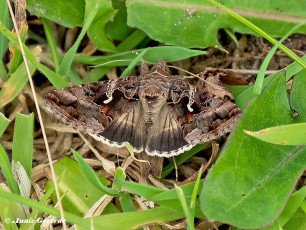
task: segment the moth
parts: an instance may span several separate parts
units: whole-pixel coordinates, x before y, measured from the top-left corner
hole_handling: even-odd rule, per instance
[[[57,118],[67,125],[71,125],[73,128],[87,133],[97,140],[114,147],[124,147],[128,142],[136,153],[145,151],[149,156],[169,157],[176,156],[190,149],[197,144],[211,141],[218,138],[232,130],[241,112],[234,102],[234,95],[221,84],[222,73],[217,74],[213,71],[208,70],[199,74],[199,79],[195,81],[187,81],[184,77],[177,75],[171,75],[168,67],[165,61],[161,60],[150,69],[143,63],[140,76],[133,76],[88,84],[78,85],[52,91],[46,95],[44,101],[46,106],[53,114]]]

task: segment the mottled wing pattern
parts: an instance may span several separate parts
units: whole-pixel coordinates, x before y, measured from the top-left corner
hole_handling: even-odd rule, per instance
[[[88,133],[98,140],[116,147],[123,147],[126,143],[130,143],[136,152],[146,151],[147,154],[156,156],[169,157],[178,155],[199,143],[208,142],[218,138],[232,130],[241,112],[234,102],[234,95],[222,85],[220,78],[226,78],[226,73],[217,74],[216,70],[210,70],[200,74],[201,79],[196,84],[185,82],[182,77],[168,75],[166,63],[162,61],[154,66],[150,71],[146,71],[142,77],[129,77],[121,79],[74,86],[50,92],[45,98],[45,103],[48,109],[59,119],[77,129]],[[154,110],[154,103],[147,101],[155,97],[162,97],[156,103],[163,101],[158,110]],[[145,95],[139,93],[141,87]],[[140,87],[142,80],[145,84]]]
[[[148,155],[164,157],[172,157],[191,149],[193,147],[189,143],[184,140],[182,129],[180,125],[173,115],[166,104],[161,110],[160,114],[158,116],[158,121],[154,122],[153,126],[148,131],[146,143],[145,150]]]
[[[112,82],[103,81],[90,84],[78,85],[62,89],[55,90],[49,93],[45,97],[45,105],[53,114],[56,117],[68,125],[70,125],[74,128],[91,134],[97,134],[101,133],[109,126],[112,121],[133,108],[137,104],[137,100],[132,99],[137,89],[139,79],[136,77],[130,77],[126,78],[120,79]],[[112,96],[112,100],[108,99]],[[110,86],[114,86],[111,89]]]
[[[132,145],[135,152],[142,152],[143,150],[144,141],[145,137],[144,132],[145,123],[140,105],[140,102],[136,102],[134,106],[125,113],[124,113],[119,117],[110,122],[109,126],[102,132],[97,134],[91,134],[95,139],[114,147],[124,147],[128,143]]]
[[[187,89],[185,85],[178,81],[174,87],[176,88],[175,99],[172,103],[169,103],[170,110],[182,128],[184,140],[193,146],[197,144],[211,141],[221,137],[232,130],[241,112],[234,102],[232,93],[219,83],[218,79],[210,79],[210,81],[199,81],[197,85],[192,87],[194,87],[192,95],[188,95],[186,91]],[[191,109],[188,109],[188,105],[192,99]],[[218,95],[211,93],[216,92]],[[215,91],[211,90],[215,87]]]

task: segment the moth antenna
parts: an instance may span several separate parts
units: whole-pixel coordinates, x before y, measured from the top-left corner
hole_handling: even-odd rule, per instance
[[[167,66],[170,68],[177,69],[182,71],[183,72],[187,73],[192,76],[184,76],[185,79],[192,78],[198,78],[198,79],[207,83],[217,88],[222,89],[224,89],[214,84],[212,84],[206,81],[206,80],[199,77],[199,74],[194,74],[179,67],[174,66],[170,65]]]
[[[179,70],[188,74],[195,77],[199,77],[197,75],[190,72],[179,67],[174,66],[170,65],[167,66],[170,68],[171,68]]]
[[[103,66],[118,62],[122,62],[133,61],[133,59],[122,59],[120,60],[114,60],[106,62],[101,64],[89,66],[91,68],[100,67],[98,66]]]

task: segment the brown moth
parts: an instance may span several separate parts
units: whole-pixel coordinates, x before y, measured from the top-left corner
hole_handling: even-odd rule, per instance
[[[88,133],[97,140],[115,147],[124,147],[128,142],[137,153],[144,151],[150,156],[169,157],[176,156],[190,149],[198,143],[208,142],[218,138],[232,130],[241,112],[234,102],[234,95],[222,85],[220,79],[223,75],[217,75],[212,71],[206,71],[199,74],[201,79],[193,84],[188,82],[181,76],[170,74],[166,63],[162,60],[150,69],[143,63],[141,76],[131,76],[115,80],[101,81],[96,83],[79,85],[52,91],[45,96],[45,105],[58,119],[78,130]]]

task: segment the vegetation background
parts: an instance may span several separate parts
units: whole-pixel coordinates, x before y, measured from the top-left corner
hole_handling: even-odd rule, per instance
[[[306,229],[305,177],[306,159],[305,139],[306,121],[306,54],[306,2],[302,0],[287,1],[225,0],[218,2],[211,0],[148,0],[71,0],[67,1],[53,0],[18,0],[10,3],[14,10],[25,58],[24,59],[8,7],[8,1],[0,0],[0,75],[1,79],[0,102],[1,113],[0,120],[0,162],[1,172],[0,207],[1,227],[12,229],[62,228],[75,227],[82,229],[187,229]],[[173,69],[173,73],[184,75],[183,69],[196,74],[208,67],[231,70],[244,76],[250,85],[229,87],[235,96],[236,103],[244,112],[230,138],[222,138],[217,144],[203,143],[176,158],[178,177],[172,159],[165,159],[161,178],[145,177],[141,174],[142,163],[134,159],[130,150],[109,148],[58,122],[47,112],[43,104],[43,96],[52,89],[116,78],[128,74],[137,75],[140,59],[152,64],[162,59],[181,69]],[[49,220],[62,217],[68,223],[30,223],[39,217]],[[29,223],[17,224],[9,220],[26,219]],[[48,138],[46,146],[42,121]],[[28,73],[32,76],[33,84],[29,84]],[[57,184],[53,183],[56,174]]]

